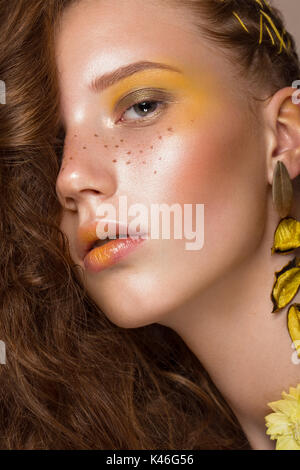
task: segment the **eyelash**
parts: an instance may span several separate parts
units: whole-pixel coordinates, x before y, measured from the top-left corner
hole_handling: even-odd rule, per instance
[[[172,103],[176,101],[174,97],[169,93],[163,90],[159,89],[140,89],[133,92],[121,99],[117,107],[116,114],[121,116],[116,123],[121,123],[121,125],[131,126],[136,124],[139,125],[146,125],[150,124],[166,110]],[[124,119],[124,115],[132,109],[137,106],[144,104],[149,105],[156,104],[158,105],[153,112],[150,111],[147,116],[142,116],[137,119],[130,119],[128,120]],[[133,99],[138,95],[142,95],[142,99]],[[126,106],[124,103],[130,103],[130,106]],[[152,114],[149,116],[150,112]]]
[[[155,118],[156,116],[161,114],[162,110],[160,110],[161,108],[165,109],[168,105],[168,103],[163,101],[153,100],[144,100],[133,105],[126,110],[125,111],[119,121],[123,123],[128,122],[135,123],[141,121],[143,121],[151,119],[151,120]],[[148,105],[157,104],[158,106],[158,111],[157,108],[153,111],[149,111],[146,116],[140,116],[140,118],[134,119],[128,119],[127,122],[124,118],[124,115],[137,106],[141,105],[143,104]],[[148,116],[150,115],[151,117]]]
[[[147,125],[154,121],[159,116],[173,103],[177,102],[174,96],[164,90],[156,88],[158,89],[138,89],[127,95],[120,100],[116,111],[122,107],[122,103],[129,101],[132,101],[131,105],[126,107],[121,114],[121,117],[116,121],[124,125],[130,126],[138,123],[138,125]],[[126,121],[123,118],[124,114],[132,109],[136,106],[143,104],[143,103],[152,104],[158,104],[158,111],[157,107],[150,117],[146,116],[139,119]],[[54,147],[60,163],[62,160],[66,134],[62,126],[54,140]],[[143,94],[143,99],[134,100],[134,97],[139,94]],[[158,97],[162,99],[157,99]]]

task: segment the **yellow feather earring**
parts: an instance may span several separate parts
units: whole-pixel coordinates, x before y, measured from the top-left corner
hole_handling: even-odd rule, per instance
[[[282,161],[278,161],[275,168],[274,173],[272,189],[273,198],[273,202],[276,209],[281,218],[286,217],[289,213],[291,209],[293,200],[293,186],[286,167]]]
[[[292,253],[300,246],[300,222],[289,215],[293,201],[293,186],[286,167],[283,162],[278,161],[274,173],[272,191],[274,205],[281,219],[275,231],[273,245],[271,249],[271,254],[279,254],[284,255]],[[271,295],[271,299],[273,303],[273,309],[272,313],[279,311],[290,303],[299,291],[300,285],[300,258],[294,256],[294,259],[287,264],[279,271],[275,273],[275,280]],[[287,325],[289,333],[300,359],[300,305],[295,303],[289,307]]]
[[[295,250],[300,247],[300,222],[288,215],[292,207],[293,193],[293,187],[287,170],[285,166],[282,162],[278,162],[274,172],[273,185],[272,189],[274,206],[280,215],[281,219],[275,231],[273,245],[271,251],[272,255],[277,254],[285,255],[291,253]],[[265,422],[267,429],[266,433],[272,440],[276,440],[276,450],[300,450],[300,383],[295,387],[290,387],[289,392],[282,392],[282,399],[277,401],[268,403],[273,412],[265,416]],[[294,257],[295,258],[279,271],[275,273],[275,282],[272,290],[271,297],[274,307],[272,312],[278,312],[292,301],[299,289],[300,285],[300,258]],[[287,325],[289,333],[298,356],[300,359],[300,304],[294,303],[289,307],[287,317]]]

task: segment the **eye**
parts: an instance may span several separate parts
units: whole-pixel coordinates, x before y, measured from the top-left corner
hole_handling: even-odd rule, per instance
[[[119,122],[123,125],[142,125],[140,126],[151,124],[158,117],[173,103],[178,102],[177,98],[174,94],[167,91],[167,90],[156,88],[155,89],[149,88],[143,88],[141,89],[137,89],[120,99],[120,100],[116,106],[114,111],[116,118],[115,122]]]
[[[159,110],[167,104],[161,101],[143,101],[132,106],[125,111],[122,116],[120,120],[123,122],[125,121],[138,120],[139,118],[143,118],[148,117],[154,114],[155,113],[156,115],[158,110]]]

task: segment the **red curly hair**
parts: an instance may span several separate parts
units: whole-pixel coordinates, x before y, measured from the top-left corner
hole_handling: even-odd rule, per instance
[[[7,363],[0,366],[0,449],[250,449],[249,444],[239,423],[199,361],[175,332],[158,324],[136,329],[122,329],[111,323],[89,297],[78,281],[66,238],[59,228],[61,210],[55,190],[62,146],[59,122],[59,95],[54,50],[54,31],[61,14],[75,0],[0,0],[1,21],[0,76],[6,85],[7,104],[0,106],[0,338],[6,343]],[[288,47],[284,48],[278,37],[273,33],[274,44],[266,29],[260,44],[260,2],[252,0],[168,0],[177,8],[192,9],[200,34],[225,51],[240,73],[257,85],[257,90],[271,93],[299,78],[299,62],[292,36],[285,30],[281,13],[263,2],[263,9],[270,17]],[[233,11],[240,17],[247,32]]]

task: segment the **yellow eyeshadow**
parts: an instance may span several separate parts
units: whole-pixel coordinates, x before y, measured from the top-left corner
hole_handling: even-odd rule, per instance
[[[174,106],[170,108],[175,110],[175,115],[172,115],[175,120],[177,128],[185,129],[189,131],[192,125],[196,120],[213,118],[222,108],[224,104],[223,99],[223,94],[215,75],[201,65],[183,65],[175,62],[171,63],[168,58],[163,56],[155,58],[156,63],[167,64],[177,69],[178,71],[161,68],[147,69],[136,73],[121,80],[102,92],[101,97],[101,107],[103,105],[109,115],[112,117],[121,99],[129,95],[136,90],[141,90],[144,88],[165,90],[166,93],[174,97]]]
[[[203,105],[208,99],[206,87],[199,85],[195,79],[186,77],[186,76],[180,73],[162,69],[149,69],[134,74],[122,80],[103,92],[107,104],[110,112],[113,112],[114,109],[119,100],[136,89],[143,88],[158,88],[163,89],[177,97],[182,97],[185,99],[191,100],[195,109],[203,108]]]
[[[108,98],[110,101],[113,108],[118,100],[127,93],[132,90],[141,87],[151,87],[163,88],[167,90],[176,89],[182,89],[184,86],[184,80],[182,74],[161,69],[154,69],[150,70],[147,70],[135,73],[135,74],[125,78],[108,89]]]

